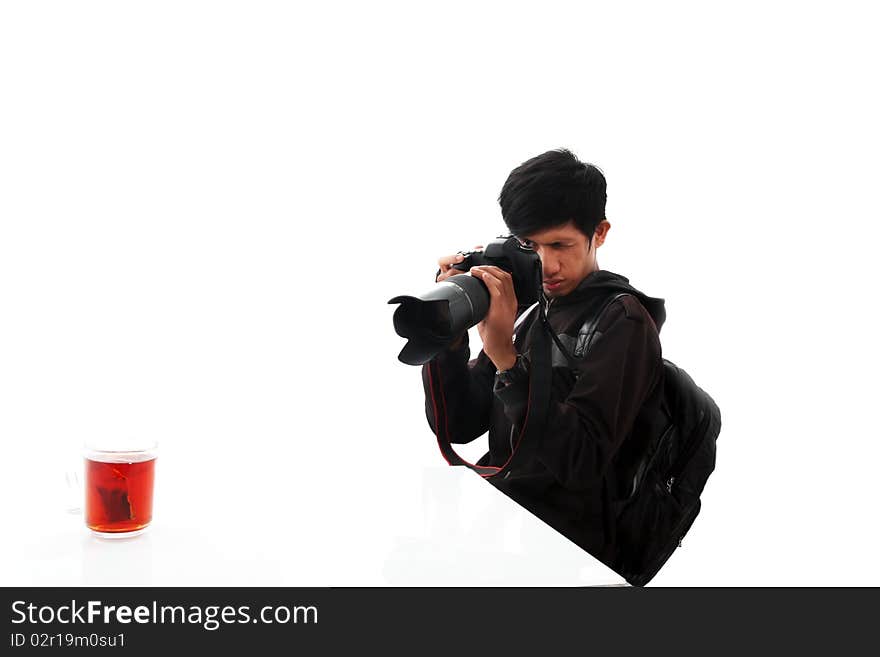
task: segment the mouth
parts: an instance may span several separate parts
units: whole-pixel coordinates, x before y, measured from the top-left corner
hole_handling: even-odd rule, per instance
[[[554,290],[558,288],[562,284],[563,280],[561,279],[553,279],[549,280],[544,280],[543,283],[544,287],[548,290]]]

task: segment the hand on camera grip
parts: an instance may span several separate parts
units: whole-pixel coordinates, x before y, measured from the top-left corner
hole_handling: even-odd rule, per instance
[[[440,282],[452,276],[463,273],[466,271],[458,268],[464,260],[468,253],[459,253],[442,257],[438,259],[439,270],[436,277],[436,282]],[[473,251],[482,250],[482,246],[475,246]]]

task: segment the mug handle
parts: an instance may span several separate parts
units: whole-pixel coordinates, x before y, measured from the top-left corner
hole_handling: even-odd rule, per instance
[[[78,469],[71,469],[64,472],[65,482],[65,508],[66,512],[72,515],[80,515],[83,511],[84,490],[83,485],[83,475]]]

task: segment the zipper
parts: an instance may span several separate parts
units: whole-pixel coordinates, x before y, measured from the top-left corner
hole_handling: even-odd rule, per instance
[[[656,442],[656,448],[647,461],[642,461],[635,474],[633,480],[633,487],[627,499],[631,499],[639,489],[646,473],[651,470],[655,460],[657,459],[670,434],[674,428],[674,424],[669,424]],[[667,490],[670,490],[670,485],[667,480]]]
[[[704,416],[691,436],[684,450],[679,456],[675,463],[667,472],[668,476],[666,480],[666,489],[670,494],[676,481],[680,476],[683,470],[695,454],[697,448],[701,442],[706,426],[710,420],[709,413],[704,410]]]

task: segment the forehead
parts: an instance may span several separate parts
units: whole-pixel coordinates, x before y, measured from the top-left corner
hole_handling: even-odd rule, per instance
[[[570,241],[577,241],[587,238],[572,222],[566,224],[526,235],[517,236],[523,239],[527,239],[536,244],[550,244],[555,242]]]

